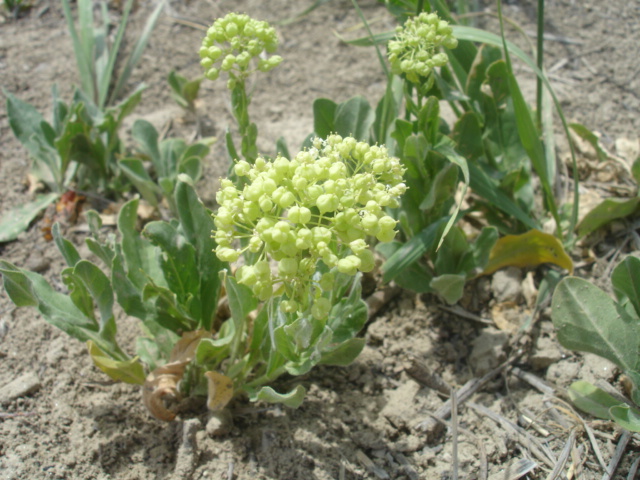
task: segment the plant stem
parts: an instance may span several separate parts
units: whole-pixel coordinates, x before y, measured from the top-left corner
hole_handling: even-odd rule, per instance
[[[385,74],[389,82],[390,81],[391,75],[389,71],[385,60],[382,54],[378,45],[374,40],[374,36],[370,28],[369,24],[363,14],[356,0],[351,0],[358,15],[362,21],[373,44],[376,50],[377,55],[380,63]]]
[[[257,128],[251,123],[248,110],[250,102],[250,99],[246,92],[246,86],[244,80],[237,80],[237,84],[232,91],[232,108],[233,114],[238,124],[239,131],[241,138],[241,152],[246,161],[253,165],[258,155],[256,143],[257,133]]]
[[[543,46],[544,40],[544,0],[538,0],[537,19],[537,56],[536,54],[537,65],[540,71],[543,71],[544,50]],[[536,78],[536,117],[538,128],[542,125],[542,80],[538,75]]]

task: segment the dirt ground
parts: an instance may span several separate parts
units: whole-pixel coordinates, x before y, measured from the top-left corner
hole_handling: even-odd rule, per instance
[[[366,325],[366,350],[349,368],[322,367],[299,379],[283,378],[282,384],[303,383],[309,394],[297,410],[239,402],[232,404],[230,422],[211,417],[204,411],[168,424],[154,420],[146,413],[138,387],[108,382],[92,364],[84,346],[45,323],[32,309],[15,309],[4,293],[0,293],[0,474],[2,480],[45,479],[280,479],[396,479],[557,478],[600,479],[620,442],[628,440],[613,478],[626,479],[640,452],[640,438],[626,435],[608,423],[577,416],[566,402],[565,389],[575,378],[611,383],[620,389],[620,376],[612,365],[594,356],[582,356],[563,350],[555,339],[547,308],[531,319],[531,302],[543,268],[531,272],[511,269],[472,281],[458,311],[446,310],[437,298],[400,292]],[[549,0],[547,7],[546,65],[567,117],[600,133],[603,144],[615,154],[622,138],[638,141],[640,123],[640,5],[633,1]],[[332,32],[351,37],[364,35],[349,0],[333,0],[299,21],[279,27],[283,64],[256,83],[250,112],[260,128],[260,150],[271,153],[280,134],[294,151],[312,129],[312,101],[319,96],[341,101],[360,93],[376,103],[385,85],[374,51],[342,44]],[[196,0],[170,2],[130,83],[149,85],[133,118],[145,117],[161,128],[171,122],[170,134],[191,135],[196,126],[171,99],[166,77],[172,68],[191,79],[200,73],[197,52],[203,32],[182,20],[205,24],[230,11],[240,11],[276,24],[303,11],[312,1]],[[51,85],[57,83],[64,98],[69,98],[77,78],[72,46],[58,1],[40,0],[24,17],[0,24],[0,83],[3,88],[49,113]],[[24,183],[29,164],[26,152],[12,134],[4,108],[0,113],[0,215],[30,198]],[[1,258],[39,272],[60,288],[61,256],[35,225],[15,242],[0,245]],[[610,262],[618,258],[623,239],[601,235],[573,253],[578,274],[603,284]],[[204,82],[199,107],[205,134],[222,137],[231,119],[224,82]],[[207,159],[205,179],[198,187],[203,198],[212,205],[216,181],[227,169],[223,147],[219,143]],[[505,13],[532,35],[535,30],[535,0],[505,2]],[[363,11],[378,32],[394,27],[385,9],[373,0],[361,0]],[[439,422],[432,419],[453,388],[460,395],[474,385],[470,399],[461,398],[455,415]],[[153,6],[140,0],[130,31],[139,31]],[[549,476],[565,453],[569,456],[560,476]],[[608,184],[592,179],[603,197],[612,194]],[[5,386],[20,379],[17,395],[8,395]],[[489,14],[477,18],[488,29],[496,28]],[[495,11],[490,1],[484,13]],[[78,245],[82,237],[71,235]]]

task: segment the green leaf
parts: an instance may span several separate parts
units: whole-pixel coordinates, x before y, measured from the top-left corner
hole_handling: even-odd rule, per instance
[[[119,161],[120,170],[126,175],[129,180],[135,187],[144,199],[152,206],[157,206],[162,193],[158,187],[149,175],[140,159],[136,158],[125,158]]]
[[[475,163],[471,162],[468,164],[470,176],[470,186],[473,191],[481,197],[489,202],[493,206],[499,209],[511,217],[514,217],[528,227],[532,229],[539,228],[536,221],[521,209],[512,199],[499,189],[495,182],[490,178],[480,166]]]
[[[306,391],[302,385],[298,385],[294,390],[284,394],[277,393],[273,388],[266,386],[262,387],[258,392],[250,397],[251,401],[261,400],[270,403],[283,404],[292,408],[297,408],[302,404]]]
[[[428,226],[417,235],[412,238],[393,254],[382,266],[383,278],[384,283],[389,282],[415,262],[421,258],[427,251],[435,245],[438,233],[445,222],[449,220],[449,217],[445,217]]]
[[[427,293],[432,292],[430,285],[433,275],[423,262],[416,261],[402,270],[399,274],[394,277],[394,282],[401,287],[407,289],[420,293]],[[376,245],[376,250],[382,254],[387,259],[402,247],[402,243],[398,242],[389,242]]]
[[[0,220],[0,243],[15,240],[22,232],[26,231],[32,221],[49,205],[59,198],[58,193],[48,193],[50,194],[39,195],[35,201],[26,203],[7,212]]]
[[[559,283],[553,296],[552,305],[552,319],[558,333],[558,339],[565,348],[593,353],[611,361],[626,371],[635,371],[638,364],[638,354],[640,347],[640,324],[622,308],[617,308],[612,299],[604,292],[590,282],[576,277],[567,277]]]
[[[86,260],[80,260],[75,265],[73,269],[73,275],[78,279],[82,281],[85,287],[91,295],[97,307],[100,314],[100,331],[104,333],[106,337],[115,340],[115,328],[113,310],[113,292],[109,278],[94,264]]]
[[[628,430],[634,432],[640,432],[640,411],[627,405],[623,404],[611,408],[610,411],[611,418],[619,425]]]
[[[468,159],[473,160],[477,159],[484,154],[484,147],[482,141],[482,137],[483,133],[478,115],[473,112],[466,112],[459,117],[454,126],[453,135],[457,151],[462,155]]]
[[[373,130],[375,139],[378,143],[386,145],[391,152],[393,150],[391,131],[390,127],[394,126],[394,122],[399,115],[402,104],[403,88],[403,83],[399,76],[392,76],[387,86],[385,94],[381,99],[376,107],[375,118],[373,125]]]
[[[159,259],[159,250],[155,247],[147,240],[141,237],[140,234],[136,228],[138,217],[137,218],[138,199],[134,199],[124,204],[118,215],[118,228],[122,235],[121,245],[122,249],[122,253],[125,263],[128,277],[138,290],[142,290],[145,286],[151,280],[161,287],[167,287],[160,264]]]
[[[193,313],[198,317],[201,313],[199,302],[200,293],[199,288],[199,279],[197,275],[196,252],[194,246],[186,242],[173,225],[163,221],[155,221],[147,224],[142,232],[155,245],[161,248],[163,253],[160,262],[168,287],[177,297],[179,303],[186,307],[188,302],[192,300],[197,304],[188,309],[194,309]]]
[[[494,227],[484,227],[476,239],[471,246],[474,259],[474,268],[479,271],[481,271],[485,269],[490,257],[490,254],[494,247],[498,239],[499,235],[498,230]]]
[[[159,135],[154,126],[149,122],[142,119],[137,119],[133,125],[132,130],[132,136],[137,143],[140,151],[146,155],[153,164],[155,168],[158,177],[165,177],[169,175],[165,165],[162,161],[162,157],[160,152],[158,143]]]
[[[369,141],[371,128],[375,119],[375,113],[365,98],[360,96],[356,96],[337,106],[334,117],[335,123],[335,132],[343,137],[352,136],[357,140],[364,141]]]
[[[183,157],[179,162],[178,166],[177,173],[185,174],[189,176],[195,183],[202,177],[202,162],[200,157],[194,156],[190,157]]]
[[[257,308],[258,301],[251,289],[243,285],[238,284],[234,277],[226,275],[225,286],[232,316],[237,323],[241,325],[245,320],[248,314]]]
[[[331,340],[332,345],[338,345],[350,340],[358,334],[364,326],[368,318],[368,311],[367,304],[362,299],[361,277],[358,275],[350,282],[351,288],[347,297],[341,299],[331,310],[327,324],[331,329],[333,333]]]
[[[464,181],[459,201],[453,211],[444,229],[439,242],[438,247],[440,247],[445,237],[457,219],[462,203],[466,195],[466,192],[470,182],[470,177],[468,165],[465,158],[459,155],[453,148],[449,139],[448,141],[444,139],[434,147],[435,150],[443,155],[451,162],[459,167],[463,174]]]
[[[137,357],[124,361],[115,360],[107,355],[93,342],[90,339],[87,343],[89,353],[95,365],[111,378],[117,381],[122,381],[126,383],[143,385],[145,381],[145,377],[144,370]]]
[[[25,274],[18,268],[8,262],[0,260],[0,271],[3,277],[3,285],[6,292],[15,305],[19,307],[34,306],[38,306],[38,299],[33,291],[31,282]]]
[[[192,331],[197,329],[197,322],[189,316],[183,305],[179,303],[177,297],[174,292],[165,287],[162,287],[152,283],[148,283],[144,288],[142,292],[142,300],[145,302],[153,301],[153,319],[163,327],[177,334],[184,331]]]
[[[618,300],[622,303],[626,300],[630,301],[634,308],[637,316],[640,320],[640,259],[630,255],[617,265],[612,274],[611,279],[613,290]]]
[[[73,302],[69,296],[55,291],[41,275],[18,268],[8,262],[0,260],[0,272],[3,277],[5,290],[13,302],[18,306],[35,306],[47,322],[63,331],[69,335],[83,342],[90,340],[94,341],[103,351],[110,352],[115,356],[122,355],[114,344],[98,333],[99,327],[96,321],[86,316]]]
[[[443,297],[448,304],[452,305],[458,302],[462,296],[466,279],[466,275],[454,274],[443,274],[432,279],[430,283],[430,287]]]
[[[328,99],[322,98],[318,98],[313,102],[314,124],[314,131],[317,136],[321,138],[325,138],[332,133],[336,131],[336,127],[334,121],[335,114],[337,107],[336,103]]]
[[[62,254],[68,266],[73,267],[78,263],[81,259],[80,255],[74,245],[68,240],[62,237],[60,230],[60,226],[57,221],[52,228],[52,235],[55,243],[58,249]]]
[[[202,307],[200,318],[202,323],[199,327],[210,331],[216,314],[220,287],[218,272],[226,268],[226,264],[218,259],[213,251],[217,246],[210,233],[215,229],[212,216],[197,196],[192,186],[179,176],[175,192],[175,196],[180,224],[183,233],[188,242],[196,248],[198,275],[200,282],[200,296]]]
[[[636,213],[640,204],[640,196],[625,200],[612,198],[606,199],[586,214],[577,227],[577,234],[579,238],[590,234],[614,220],[628,217]]]
[[[111,267],[112,271],[111,277],[113,286],[118,302],[127,314],[139,318],[145,322],[151,315],[147,306],[142,299],[142,291],[144,284],[137,287],[129,277],[125,268],[125,262],[121,247],[118,245],[114,254]]]
[[[610,408],[620,405],[620,401],[603,390],[583,380],[580,380],[573,383],[569,388],[567,392],[572,403],[581,410],[595,417],[608,420],[611,419],[610,412]]]
[[[320,364],[336,366],[346,366],[352,363],[362,351],[366,343],[364,338],[353,338],[342,343],[336,348],[327,352],[323,353]]]

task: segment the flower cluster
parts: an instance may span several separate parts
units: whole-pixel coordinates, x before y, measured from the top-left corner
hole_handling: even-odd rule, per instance
[[[257,63],[257,69],[264,72],[269,71],[281,63],[282,58],[276,55],[266,58],[265,52],[273,55],[277,48],[278,42],[276,30],[266,22],[253,19],[245,14],[230,13],[224,17],[216,20],[208,30],[203,40],[199,53],[206,77],[215,81],[219,76],[221,71],[229,72],[229,80],[228,87],[232,90],[237,80],[243,80],[255,70],[251,70],[251,59],[260,57]]]
[[[343,138],[338,135],[331,135],[325,140],[315,138],[311,149],[300,152],[292,161],[278,155],[272,162],[259,157],[253,166],[243,160],[236,163],[234,172],[247,183],[240,190],[228,179],[222,180],[216,199],[220,206],[214,217],[216,229],[214,236],[217,243],[216,254],[223,261],[234,262],[246,251],[253,253],[258,260],[253,264],[242,266],[236,273],[237,281],[251,288],[258,298],[265,300],[275,294],[287,294],[280,306],[286,311],[305,311],[311,304],[311,312],[315,318],[325,317],[331,306],[327,298],[322,298],[322,291],[330,291],[333,281],[332,269],[350,275],[374,269],[374,258],[366,239],[373,235],[381,242],[391,241],[395,236],[396,221],[384,213],[385,207],[398,208],[398,198],[407,190],[402,177],[404,170],[397,158],[390,157],[384,146],[373,146],[350,137]],[[330,271],[321,276],[315,274],[320,260]],[[271,260],[277,263],[277,268],[271,268]]]
[[[452,33],[452,29],[448,22],[440,19],[436,14],[423,12],[416,17],[408,19],[403,27],[397,27],[395,39],[388,43],[388,55],[393,73],[399,75],[404,73],[407,79],[413,83],[420,83],[420,77],[428,77],[433,68],[445,65],[448,61],[447,53],[439,52],[440,47],[451,49],[456,47],[458,42]]]

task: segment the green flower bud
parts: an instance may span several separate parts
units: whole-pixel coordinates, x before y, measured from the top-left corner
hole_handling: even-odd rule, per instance
[[[216,250],[216,254],[219,259],[225,262],[229,262],[231,263],[237,261],[239,257],[240,252],[228,247],[218,247]]]
[[[298,303],[294,300],[284,300],[280,303],[280,307],[283,312],[288,313],[292,313],[297,311],[298,309]]]
[[[334,194],[323,194],[318,197],[316,204],[321,214],[334,211],[339,207],[340,203],[338,197]]]
[[[360,258],[354,255],[350,255],[342,259],[338,260],[337,265],[338,271],[345,274],[350,275],[355,275],[360,267],[362,262],[361,262]]]
[[[239,176],[244,176],[248,175],[251,165],[245,160],[239,160],[234,167],[234,172]]]
[[[447,22],[438,18],[436,14],[423,12],[418,16],[408,19],[403,27],[396,30],[396,38],[388,43],[388,56],[392,72],[396,74],[404,74],[408,80],[414,83],[421,83],[425,77],[429,76],[434,66],[443,66],[449,61],[445,53],[438,53],[440,48],[456,48],[457,40],[453,35],[453,31]]]
[[[219,70],[216,69],[216,68],[212,68],[208,70],[205,75],[209,80],[216,80],[219,76]]]
[[[373,252],[369,249],[365,249],[358,254],[358,258],[361,260],[360,271],[367,273],[372,271],[375,267],[375,260]]]
[[[236,278],[238,278],[238,283],[246,285],[250,287],[254,285],[258,282],[258,276],[253,266],[241,266],[236,273]]]
[[[298,260],[294,258],[284,258],[278,262],[278,270],[279,274],[283,277],[294,277],[298,270]]]
[[[368,246],[364,240],[365,239],[357,239],[351,242],[350,242],[349,246],[353,253],[357,255],[358,255],[362,252],[368,248]]]

